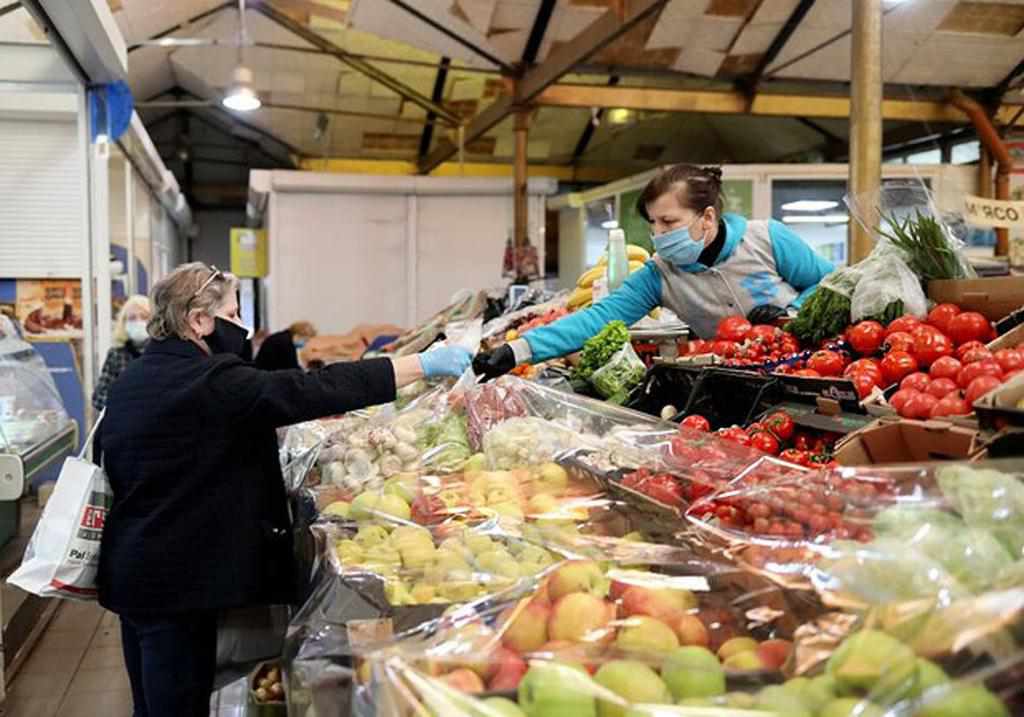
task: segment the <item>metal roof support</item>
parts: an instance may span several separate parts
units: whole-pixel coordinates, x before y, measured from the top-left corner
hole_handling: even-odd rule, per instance
[[[525,66],[534,64],[550,22],[557,0],[542,0],[533,24],[525,46],[522,61]]]
[[[193,16],[182,22],[172,27],[158,33],[150,37],[143,43],[137,43],[128,47],[127,52],[132,52],[143,47],[150,46],[154,46],[148,44],[186,28],[194,23],[199,22],[220,12],[226,9],[237,7],[237,2],[232,0],[228,0],[206,11]]]
[[[254,9],[300,38],[329,54],[348,66],[391,90],[400,96],[430,112],[451,125],[458,125],[461,121],[459,117],[446,108],[432,101],[412,88],[370,64],[353,56],[329,40],[299,23],[266,2],[261,1],[254,5]]]
[[[508,74],[515,74],[515,69],[499,57],[464,38],[450,28],[402,0],[388,0],[394,5],[409,13],[425,24],[461,45],[488,62],[500,68]]]
[[[572,162],[574,163],[583,155],[592,139],[594,134],[604,112],[604,108],[597,108],[585,127],[574,149],[572,156]],[[620,80],[619,76],[614,75],[609,78],[608,86],[617,86]]]
[[[816,0],[801,0],[797,6],[790,15],[752,72],[738,81],[739,88],[753,95],[757,90],[759,84],[767,68],[777,57],[814,4]]]
[[[443,57],[437,71],[431,97],[433,102],[438,103],[442,101],[448,73],[451,62],[450,57]],[[433,113],[428,113],[426,125],[424,126],[418,151],[418,158],[422,159],[428,153],[432,142],[436,117]]]
[[[0,8],[0,17],[1,17],[20,8],[21,4],[20,0],[10,3],[1,7]]]
[[[513,96],[504,96],[498,99],[472,120],[465,130],[463,143],[468,144],[478,139],[521,107],[529,104],[549,86],[639,23],[664,7],[668,0],[639,0],[626,9],[610,9],[587,27],[572,40],[551,53],[544,62],[525,71],[515,83]],[[450,141],[444,141],[419,165],[420,173],[426,174],[457,153],[458,147]]]

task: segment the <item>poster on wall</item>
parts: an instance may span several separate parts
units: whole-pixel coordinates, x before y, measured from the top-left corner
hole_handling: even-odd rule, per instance
[[[230,229],[230,252],[231,272],[240,278],[258,278],[265,277],[268,271],[267,262],[267,237],[266,230],[245,228]]]
[[[81,283],[76,279],[17,279],[15,310],[16,316],[27,337],[44,338],[55,338],[60,337],[81,338],[83,333]]]

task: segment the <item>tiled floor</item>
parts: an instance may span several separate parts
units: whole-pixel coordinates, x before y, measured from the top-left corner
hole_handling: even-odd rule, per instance
[[[2,717],[132,717],[132,701],[130,687],[121,652],[120,629],[117,617],[93,603],[64,602],[25,664],[18,672],[8,690],[7,700],[0,708]],[[211,717],[245,717],[245,685],[243,681],[225,688],[211,698]]]

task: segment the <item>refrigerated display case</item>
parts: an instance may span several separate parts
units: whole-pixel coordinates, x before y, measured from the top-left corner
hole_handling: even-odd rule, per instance
[[[22,339],[15,325],[8,317],[0,315],[0,453],[17,456],[21,461],[25,486],[31,485],[31,478],[61,460],[75,449],[77,442],[77,425],[69,417],[52,376],[42,358],[30,344]],[[0,545],[6,543],[17,531],[20,500],[0,501]]]

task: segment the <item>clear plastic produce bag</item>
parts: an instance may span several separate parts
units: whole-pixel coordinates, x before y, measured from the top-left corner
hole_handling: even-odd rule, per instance
[[[907,265],[900,252],[887,241],[883,240],[877,244],[871,255],[858,265],[861,270],[860,278],[853,291],[851,298],[851,322],[857,322],[868,318],[886,323],[906,314],[922,317],[927,314],[928,304],[920,279]]]
[[[631,343],[627,342],[611,358],[605,365],[595,371],[590,378],[590,382],[602,397],[621,403],[626,399],[628,392],[642,381],[646,373],[646,368],[635,352]]]

